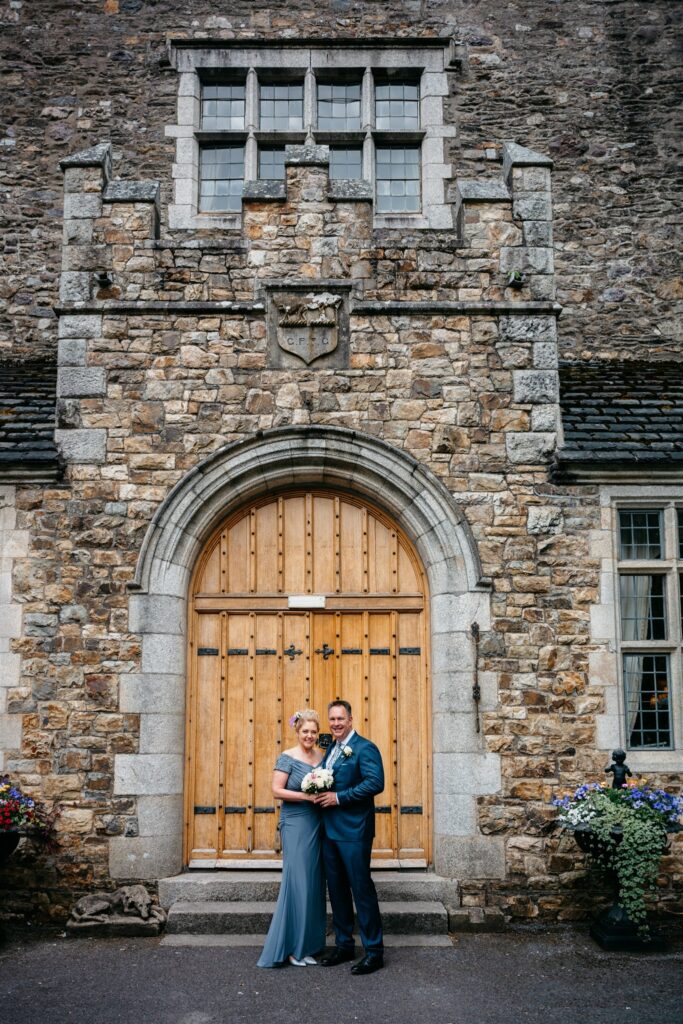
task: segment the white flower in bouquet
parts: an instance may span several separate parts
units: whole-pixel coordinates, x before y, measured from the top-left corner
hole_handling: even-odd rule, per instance
[[[311,794],[316,794],[331,790],[334,783],[334,775],[331,770],[323,768],[316,768],[304,776],[301,785],[301,789],[304,793]]]

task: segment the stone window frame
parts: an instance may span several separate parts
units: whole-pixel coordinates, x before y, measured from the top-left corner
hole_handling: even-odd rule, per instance
[[[171,230],[196,229],[240,230],[241,213],[199,213],[200,147],[243,140],[245,148],[245,183],[258,180],[258,144],[282,145],[310,141],[326,144],[356,144],[362,147],[362,179],[375,182],[375,147],[380,144],[419,145],[421,162],[421,210],[416,213],[375,213],[374,222],[376,228],[453,229],[452,205],[447,199],[447,185],[452,176],[452,165],[446,162],[446,141],[456,135],[456,126],[445,124],[444,99],[449,95],[448,72],[459,66],[455,41],[445,38],[405,39],[362,41],[341,40],[290,40],[275,44],[252,40],[171,40],[171,56],[179,77],[176,123],[166,127],[166,136],[176,138],[176,152],[173,166],[174,202],[169,205],[168,225]],[[316,82],[347,81],[351,73],[362,81],[362,126],[360,132],[317,131]],[[374,128],[374,82],[401,79],[420,81],[420,129],[380,131]],[[304,129],[261,132],[258,125],[259,77],[267,82],[304,80]],[[245,130],[203,131],[200,120],[202,82],[213,84],[219,81],[246,83]]]
[[[591,608],[591,632],[593,641],[603,641],[606,646],[590,655],[591,684],[604,686],[605,705],[603,713],[597,716],[597,745],[606,750],[621,747],[627,751],[628,765],[636,772],[680,770],[680,752],[683,747],[683,627],[681,623],[681,576],[683,572],[683,560],[678,551],[678,511],[683,509],[683,488],[669,485],[624,485],[601,486],[601,529],[592,535],[592,553],[601,559],[600,603]],[[652,653],[664,653],[670,656],[669,697],[671,744],[669,748],[629,747],[625,686],[623,671],[623,653],[634,653],[637,649]],[[666,593],[669,628],[667,640],[642,641],[623,641],[621,627],[620,576],[649,570],[667,576]],[[625,560],[619,557],[619,512],[626,509],[662,510],[664,526],[664,558]]]

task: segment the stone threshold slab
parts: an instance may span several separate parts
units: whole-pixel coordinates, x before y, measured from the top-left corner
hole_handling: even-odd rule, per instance
[[[230,948],[249,947],[262,948],[267,935],[243,934],[198,935],[188,934],[167,934],[161,939],[160,946],[201,947],[217,947]],[[449,935],[385,935],[384,942],[386,948],[411,947],[452,947],[453,943]],[[333,937],[329,936],[330,944],[333,945]],[[359,946],[358,951],[359,958],[362,954]]]

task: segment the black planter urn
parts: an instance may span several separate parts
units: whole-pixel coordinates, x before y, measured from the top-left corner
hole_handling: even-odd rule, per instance
[[[2,831],[0,834],[0,864],[10,857],[17,847],[19,843],[21,836],[18,831]]]
[[[667,948],[666,940],[661,933],[650,928],[647,936],[642,935],[619,902],[620,892],[617,872],[610,868],[602,868],[613,887],[615,893],[612,905],[600,913],[592,922],[589,932],[592,938],[604,949],[609,951],[662,952]],[[608,852],[600,839],[590,828],[578,826],[573,831],[574,837],[580,849],[585,853],[594,857],[598,857]],[[620,829],[614,829],[610,835],[617,845],[621,842],[623,835]],[[667,845],[665,841],[662,851],[663,854]]]

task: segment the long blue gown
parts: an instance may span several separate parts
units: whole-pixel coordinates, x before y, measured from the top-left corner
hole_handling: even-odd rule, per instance
[[[273,967],[286,962],[289,954],[299,959],[322,950],[325,945],[326,925],[325,879],[322,857],[321,826],[321,810],[312,803],[305,801],[283,801],[280,820],[283,852],[283,868],[281,885],[276,908],[257,967]],[[302,778],[311,770],[311,766],[287,754],[280,754],[275,765],[275,770],[289,773],[285,789],[300,791]]]

